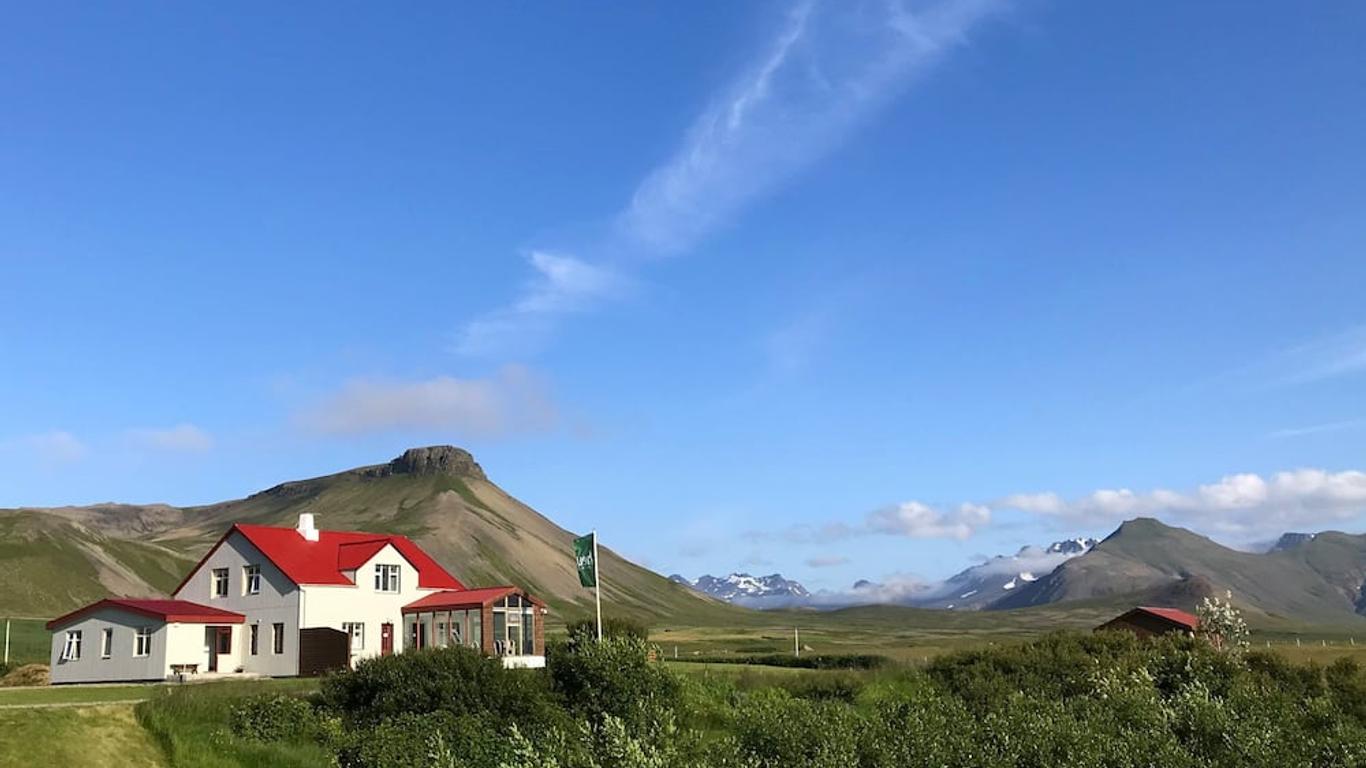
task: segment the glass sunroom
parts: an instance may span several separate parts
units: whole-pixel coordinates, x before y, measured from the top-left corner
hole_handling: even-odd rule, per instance
[[[545,603],[517,587],[505,586],[467,590],[445,591],[426,596],[403,608],[406,639],[405,648],[416,649],[461,646],[480,649],[485,653],[500,657],[507,667],[544,667],[544,627]]]

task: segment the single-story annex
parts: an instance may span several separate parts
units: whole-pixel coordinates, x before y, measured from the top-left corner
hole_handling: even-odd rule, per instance
[[[304,513],[295,529],[237,523],[228,530],[174,591],[170,599],[107,598],[46,623],[53,634],[50,666],[52,683],[158,680],[187,676],[232,675],[297,676],[348,666],[365,657],[433,647],[467,646],[501,658],[508,667],[544,667],[544,602],[514,586],[468,589],[405,535],[316,530],[313,515]]]

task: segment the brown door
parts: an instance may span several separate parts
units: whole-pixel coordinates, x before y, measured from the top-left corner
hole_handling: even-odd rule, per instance
[[[393,651],[393,627],[392,623],[383,623],[381,626],[381,655],[385,656],[392,655]]]
[[[212,634],[209,659],[208,671],[213,672],[218,671],[218,655],[228,655],[231,651],[231,627],[211,627],[206,630]]]

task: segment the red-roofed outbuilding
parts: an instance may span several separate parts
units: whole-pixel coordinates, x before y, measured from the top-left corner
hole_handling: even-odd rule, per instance
[[[1199,620],[1197,616],[1179,609],[1163,607],[1139,606],[1097,627],[1095,631],[1128,631],[1143,637],[1174,633],[1193,634],[1198,630]]]

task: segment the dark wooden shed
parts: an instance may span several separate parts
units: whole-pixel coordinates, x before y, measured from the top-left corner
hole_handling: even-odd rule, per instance
[[[1141,637],[1147,637],[1172,633],[1192,635],[1198,630],[1199,618],[1181,609],[1158,607],[1141,606],[1136,607],[1117,617],[1097,627],[1095,631],[1129,631]]]

